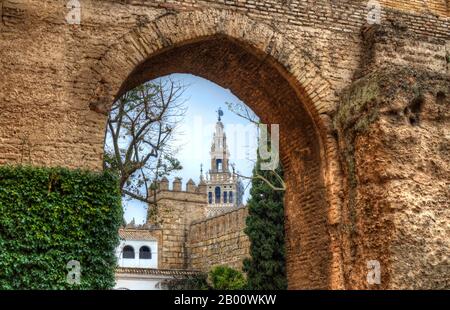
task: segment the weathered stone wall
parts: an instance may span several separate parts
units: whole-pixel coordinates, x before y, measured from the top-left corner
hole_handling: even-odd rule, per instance
[[[404,212],[393,213],[388,217],[366,217],[359,202],[366,200],[371,207],[384,185],[370,191],[361,184],[352,185],[345,158],[352,134],[332,127],[336,112],[346,108],[341,96],[367,75],[387,67],[416,67],[428,81],[445,80],[449,65],[449,1],[382,1],[382,31],[366,27],[368,10],[366,1],[253,0],[231,1],[208,0],[102,1],[82,1],[81,25],[66,24],[65,0],[2,0],[0,7],[0,163],[22,163],[101,169],[105,126],[108,108],[117,96],[145,80],[176,72],[197,74],[230,89],[251,107],[265,123],[280,123],[280,153],[286,172],[287,191],[285,196],[287,265],[289,288],[366,288],[366,259],[378,259],[388,264],[389,275],[383,277],[383,287],[431,287],[441,278],[440,269],[430,269],[430,261],[440,265],[449,245],[440,241],[441,230],[447,231],[448,214],[440,212],[449,204],[440,198],[446,195],[445,188],[421,186],[418,193],[406,177],[396,179],[404,195],[389,194],[385,202],[388,210],[394,202],[404,205]],[[369,169],[357,169],[356,180],[364,179],[365,175],[382,174],[395,158],[394,150],[399,154],[398,158],[406,162],[410,146],[400,141],[371,150],[370,139],[401,138],[402,124],[393,122],[391,130],[382,130],[355,140],[355,166],[361,167],[377,153],[379,157]],[[434,145],[448,145],[448,122],[428,122],[427,130],[415,130],[410,134],[418,141],[429,141],[431,132],[435,140],[417,148],[410,169],[417,169],[419,158],[437,158],[440,154]],[[435,228],[424,233],[411,223],[423,220],[422,212],[414,213],[414,207],[424,210],[428,207],[437,219]],[[399,247],[399,238],[406,244],[428,244],[429,257],[421,255],[425,248],[417,248],[418,254]],[[344,232],[350,217],[363,224],[349,236]],[[445,180],[445,175],[428,171],[427,180],[439,184]],[[423,256],[428,261],[401,258],[410,254]],[[179,244],[182,237],[167,238],[169,246]],[[438,102],[447,103],[449,93],[445,89]],[[429,198],[433,206],[424,201],[418,206],[417,196]],[[376,237],[387,242],[381,247],[377,247]],[[391,238],[382,238],[384,231],[389,231]],[[441,135],[436,134],[436,127],[443,126]],[[372,179],[368,177],[367,186],[375,186]],[[349,255],[353,250],[364,255]],[[175,257],[170,264],[180,265]]]
[[[215,1],[141,1],[128,1],[126,5],[121,1],[82,1],[82,26],[70,26],[64,21],[68,10],[64,10],[65,0],[3,1],[1,7],[0,40],[1,61],[0,66],[3,77],[0,83],[2,109],[0,134],[1,142],[0,163],[13,162],[26,162],[67,166],[100,168],[103,136],[104,117],[85,108],[94,101],[92,97],[108,91],[100,88],[102,76],[94,78],[93,66],[123,37],[141,24],[171,14],[209,9],[229,10],[269,24],[285,35],[287,39],[308,54],[334,89],[339,90],[349,82],[358,66],[361,55],[360,42],[360,29],[365,23],[367,12],[366,1],[278,1],[274,0],[258,1],[230,1],[225,4]],[[383,1],[383,20],[394,19],[402,22],[414,32],[423,36],[423,40],[430,38],[448,39],[448,4],[444,1],[406,1]],[[390,8],[400,8],[402,13]]]
[[[387,288],[391,286],[399,288],[449,288],[449,261],[450,245],[449,234],[450,210],[446,207],[450,198],[450,190],[448,178],[450,174],[448,153],[450,142],[449,130],[450,76],[442,74],[447,69],[443,66],[431,67],[427,59],[445,59],[445,49],[430,49],[427,43],[418,43],[411,39],[414,35],[404,27],[391,27],[377,26],[368,30],[366,37],[374,52],[372,64],[378,62],[378,66],[366,68],[366,75],[353,83],[341,95],[341,104],[334,120],[340,143],[340,152],[346,180],[340,230],[343,238],[343,274],[349,287],[364,288]],[[373,257],[380,261],[383,281],[379,286],[369,285],[362,276],[367,273],[367,262]],[[400,58],[412,60],[416,65],[400,66],[406,62]],[[388,57],[395,62],[385,62]],[[392,35],[385,36],[390,32],[396,32]],[[419,55],[427,55],[421,60]]]
[[[194,222],[190,225],[188,247],[189,258],[188,263],[189,268],[197,270],[209,271],[213,266],[224,265],[238,269],[242,269],[242,263],[245,258],[249,257],[250,241],[244,230],[246,226],[246,218],[248,214],[248,210],[245,206],[232,211],[210,218]]]
[[[393,8],[401,10],[418,14],[428,14],[433,15],[444,16],[448,17],[450,9],[450,4],[448,0],[425,1],[417,0],[404,1],[390,0],[381,0],[380,2],[384,5]]]
[[[159,264],[159,268],[166,269],[186,269],[188,266],[186,245],[188,238],[190,223],[201,218],[205,217],[206,195],[202,193],[178,190],[159,190],[156,197],[157,207],[149,206],[155,211],[149,211],[148,223],[160,226],[162,234],[161,243],[161,252]],[[175,189],[178,189],[178,184],[174,183]]]

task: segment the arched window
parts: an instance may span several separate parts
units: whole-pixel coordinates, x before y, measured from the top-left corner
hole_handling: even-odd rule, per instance
[[[228,198],[227,200],[228,196],[227,194],[229,194],[225,191],[224,190],[223,197],[223,202],[226,203],[227,203],[227,202]]]
[[[135,255],[134,248],[131,246],[128,245],[123,248],[123,258],[126,259],[134,259],[135,257]]]
[[[212,204],[213,201],[213,197],[212,192],[208,192],[208,203],[211,204]]]
[[[215,190],[215,202],[216,204],[220,203],[221,199],[221,191],[220,187],[216,187]]]
[[[222,171],[222,159],[216,159],[216,165],[217,171]]]
[[[151,249],[147,246],[142,246],[139,251],[139,258],[142,259],[151,259],[152,253],[151,254]]]
[[[233,193],[231,190],[229,193],[229,203],[233,203]]]

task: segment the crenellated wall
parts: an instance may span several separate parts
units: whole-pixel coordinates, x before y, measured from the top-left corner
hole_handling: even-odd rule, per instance
[[[175,179],[170,190],[168,180],[163,179],[160,185],[160,189],[156,195],[156,207],[150,204],[148,215],[148,223],[160,227],[162,232],[161,245],[161,257],[159,263],[159,267],[165,269],[185,269],[187,265],[186,241],[189,233],[188,229],[191,222],[205,217],[206,198],[206,194],[198,191],[198,187],[190,180],[186,185],[186,191],[182,191],[182,184],[180,179]]]
[[[249,253],[249,240],[244,231],[246,223],[247,207],[233,208],[229,211],[214,217],[207,218],[205,212],[208,207],[205,193],[200,193],[195,183],[190,179],[186,185],[186,191],[182,191],[182,184],[180,179],[174,179],[170,190],[168,179],[163,179],[160,184],[160,189],[156,195],[157,208],[150,205],[156,212],[149,212],[148,224],[157,226],[161,235],[159,239],[160,245],[159,268],[172,269],[190,269],[207,271],[215,265],[227,265],[241,269],[242,261]]]
[[[188,266],[193,269],[206,271],[217,265],[226,265],[234,268],[241,269],[244,258],[249,257],[250,240],[244,231],[246,224],[246,218],[248,214],[248,210],[245,206],[232,211],[210,218],[194,222],[190,225],[188,245]]]

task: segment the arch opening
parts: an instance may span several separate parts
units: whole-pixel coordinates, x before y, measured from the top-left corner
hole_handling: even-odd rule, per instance
[[[315,115],[308,107],[311,103],[305,89],[272,57],[243,43],[223,35],[219,35],[179,44],[148,56],[145,61],[138,64],[125,80],[115,94],[116,99],[129,90],[147,81],[175,73],[185,73],[199,76],[230,90],[256,113],[264,124],[280,124],[280,158],[285,171],[285,182],[287,187],[285,197],[285,215],[287,260],[286,261],[289,287],[293,289],[311,288],[324,289],[330,288],[332,267],[331,241],[328,229],[328,215],[329,209],[324,158],[326,153],[323,148],[322,135]],[[208,202],[211,202],[213,196],[221,198],[220,193],[208,193]],[[233,199],[229,194],[228,201]]]
[[[123,253],[122,257],[125,259],[134,259],[135,257],[135,252],[133,247],[129,245],[126,245],[123,249]]]
[[[152,259],[152,254],[151,249],[147,246],[142,246],[139,250],[139,259]]]

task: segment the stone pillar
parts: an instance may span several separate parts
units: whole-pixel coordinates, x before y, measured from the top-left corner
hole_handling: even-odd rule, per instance
[[[445,276],[448,272],[448,257],[450,241],[443,227],[450,222],[450,211],[448,204],[450,193],[447,182],[450,164],[448,153],[450,139],[443,134],[448,131],[450,86],[450,77],[445,75],[418,67],[391,66],[379,68],[352,84],[344,93],[335,121],[340,139],[340,150],[345,170],[347,182],[341,227],[344,244],[343,263],[345,283],[347,289],[448,289]],[[376,272],[378,263],[380,268],[380,283],[367,282],[368,271]]]

